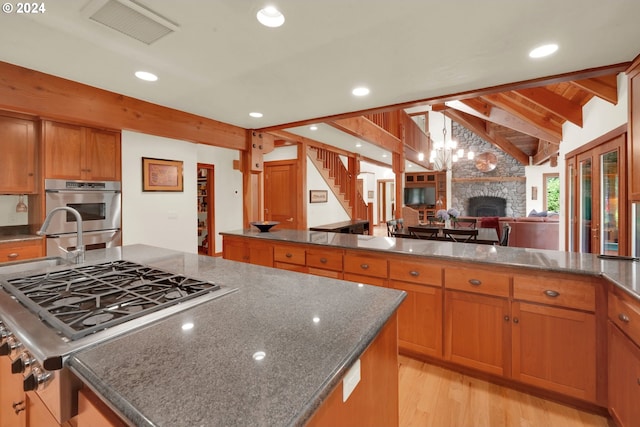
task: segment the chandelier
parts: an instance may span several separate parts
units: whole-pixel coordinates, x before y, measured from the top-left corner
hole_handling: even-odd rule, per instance
[[[465,154],[462,148],[457,149],[457,142],[452,139],[447,139],[446,117],[443,113],[443,137],[442,141],[434,142],[430,155],[430,162],[433,166],[433,170],[438,171],[445,171],[451,168],[453,163],[463,158]],[[468,151],[467,158],[471,161],[474,157],[474,151]]]

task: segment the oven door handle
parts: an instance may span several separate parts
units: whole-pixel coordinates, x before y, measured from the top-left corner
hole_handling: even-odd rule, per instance
[[[45,192],[48,193],[66,193],[89,194],[99,194],[112,193],[117,194],[121,193],[121,190],[67,190],[46,189]]]

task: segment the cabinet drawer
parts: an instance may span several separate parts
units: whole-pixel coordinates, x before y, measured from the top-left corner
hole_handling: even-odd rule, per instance
[[[0,244],[0,262],[7,262],[42,257],[43,255],[42,243],[40,239],[34,240],[19,242],[4,243]]]
[[[441,286],[442,282],[442,269],[440,266],[429,264],[427,260],[420,262],[396,260],[391,259],[389,265],[389,275],[390,279],[408,282]]]
[[[509,297],[510,277],[503,273],[499,273],[463,268],[445,268],[445,286],[446,288],[497,296],[504,297]]]
[[[522,276],[516,275],[514,278],[514,299],[535,302],[564,307],[590,311],[595,311],[595,286],[586,277],[585,281],[552,277],[546,277]]]
[[[632,339],[635,341],[636,345],[640,345],[640,302],[632,301],[631,297],[619,295],[618,292],[609,292],[608,309],[608,315],[611,321],[614,323]]]
[[[303,247],[285,246],[276,245],[274,249],[274,261],[279,262],[283,262],[291,264],[305,265],[306,261],[306,251]]]
[[[343,260],[342,251],[332,251],[309,249],[307,252],[307,266],[317,268],[338,271],[342,271],[343,267]]]
[[[352,273],[374,277],[387,278],[387,260],[382,258],[378,258],[353,254],[346,254],[344,258],[344,269],[345,273]]]

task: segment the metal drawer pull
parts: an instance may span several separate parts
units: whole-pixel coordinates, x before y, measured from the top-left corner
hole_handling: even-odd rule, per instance
[[[560,295],[559,292],[552,290],[547,290],[543,292],[548,296],[554,298],[559,296]]]
[[[481,280],[475,279],[469,279],[468,281],[471,285],[476,286],[480,286],[482,284]]]
[[[361,268],[366,270],[367,268],[368,270],[369,266],[368,264],[361,264],[360,266]]]
[[[621,313],[618,316],[619,320],[620,320],[625,323],[629,323],[630,322],[630,318],[625,314]]]
[[[327,259],[323,257],[324,258],[320,258],[320,262],[324,264],[326,264],[328,260]]]
[[[17,258],[19,254],[14,252],[15,253],[12,253],[8,254],[8,258]]]
[[[25,402],[23,401],[19,401],[21,402],[13,402],[12,406],[16,415],[25,410],[26,408]]]
[[[284,255],[288,258],[291,258],[293,255],[291,253],[287,253]]]
[[[421,274],[417,271],[410,271],[409,274],[414,277],[417,277]]]

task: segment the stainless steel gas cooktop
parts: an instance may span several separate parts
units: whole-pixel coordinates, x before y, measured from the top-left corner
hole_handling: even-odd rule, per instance
[[[207,280],[195,278],[124,260],[118,260],[99,264],[77,266],[43,272],[31,272],[21,276],[13,274],[0,279],[0,284],[6,292],[0,292],[0,319],[19,341],[30,344],[30,350],[46,369],[60,369],[65,358],[71,352],[110,339],[139,327],[162,319],[176,313],[230,293],[236,290]]]
[[[107,263],[81,267],[55,272],[34,275],[8,280],[5,287],[19,301],[51,326],[73,340],[149,313],[219,289],[219,285],[208,281],[195,279],[127,261],[115,261]]]

